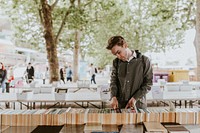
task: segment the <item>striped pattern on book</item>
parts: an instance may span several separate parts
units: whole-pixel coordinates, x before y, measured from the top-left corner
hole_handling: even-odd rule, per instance
[[[47,109],[44,109],[40,110],[7,110],[3,113],[1,115],[2,125],[17,126],[29,126],[46,125],[61,125],[66,124],[66,114],[68,110],[66,109],[51,109],[45,110]]]
[[[122,111],[121,116],[121,123],[124,124],[136,124],[136,119],[137,121],[136,114],[136,113],[131,111],[131,110],[126,109],[122,109],[121,113]]]
[[[161,123],[157,122],[144,122],[145,132],[146,133],[167,133],[168,131],[167,130]]]
[[[198,122],[197,122],[199,118],[197,116],[199,112],[197,112],[198,109],[191,108],[187,108],[185,109],[176,109],[176,122],[182,124],[198,124]]]
[[[67,123],[65,124],[82,124],[86,123],[87,119],[87,116],[89,109],[86,109],[81,108],[77,109],[70,109],[66,115],[67,119]]]
[[[35,110],[10,110],[6,109],[4,110],[0,110],[0,121],[2,125],[15,126],[27,126],[48,125],[52,125],[75,124],[97,123],[109,125],[112,124],[112,125],[117,124],[117,125],[124,124],[136,124],[144,122],[174,122],[182,124],[200,124],[200,109],[196,108],[177,108],[174,112],[170,112],[168,108],[157,108],[149,108],[145,110],[139,109],[137,113],[129,109],[113,110],[115,109],[94,109],[72,108],[56,108]]]

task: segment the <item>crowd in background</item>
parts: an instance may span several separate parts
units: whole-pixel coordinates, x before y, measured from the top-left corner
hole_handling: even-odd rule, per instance
[[[15,69],[16,72],[17,71],[21,73],[22,70],[23,72],[24,73],[19,76],[20,75],[15,75],[14,70],[14,68],[11,66],[7,66],[6,68],[2,62],[0,62],[0,88],[2,93],[7,92],[6,89],[7,88],[15,86],[16,82],[24,82],[18,84],[25,84],[23,83],[30,84],[35,80],[33,79],[42,79],[42,83],[45,84],[49,78],[49,68],[45,66],[45,65],[41,67],[41,66],[35,64],[35,65],[30,64],[32,63],[28,63],[28,65],[22,69]],[[59,73],[60,79],[60,83],[65,84],[68,82],[73,82],[73,69],[71,65],[66,66],[62,67],[61,66]],[[91,63],[92,64],[89,64],[87,69],[87,73],[90,77],[91,84],[96,84],[96,74],[101,71],[99,70]],[[14,84],[12,83],[14,82]]]

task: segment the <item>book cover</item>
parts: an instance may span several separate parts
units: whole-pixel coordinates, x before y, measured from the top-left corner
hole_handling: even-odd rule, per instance
[[[144,128],[142,124],[124,124],[121,129],[120,133],[143,133]]]
[[[84,133],[90,133],[94,131],[102,131],[102,124],[98,123],[94,123],[90,124],[92,123],[87,123],[84,127]]]
[[[188,130],[182,125],[178,123],[170,122],[166,123],[161,123],[168,131],[170,133],[189,133],[189,130]]]
[[[163,125],[161,123],[157,122],[143,122],[145,128],[143,128],[147,131],[145,132],[154,132],[167,133],[167,131]]]
[[[179,124],[180,123],[162,123],[162,125],[166,128],[169,133],[190,133],[189,130],[187,130],[184,126]]]

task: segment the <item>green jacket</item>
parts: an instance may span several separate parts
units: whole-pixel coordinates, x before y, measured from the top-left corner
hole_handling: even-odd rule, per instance
[[[120,60],[117,58],[113,60],[113,67],[111,75],[111,85],[110,83],[111,91],[111,97],[117,97],[119,104],[121,108],[124,108],[131,97],[132,97],[137,100],[136,101],[140,101],[140,103],[144,103],[145,96],[147,93],[151,88],[153,77],[152,67],[149,58],[143,55],[139,52],[136,49],[135,53],[136,51],[137,58],[133,58],[130,62]],[[140,107],[139,102],[137,102],[136,105],[138,104],[139,109]]]

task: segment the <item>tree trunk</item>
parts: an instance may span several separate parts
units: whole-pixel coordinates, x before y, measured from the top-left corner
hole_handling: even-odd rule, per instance
[[[41,0],[42,8],[43,17],[44,23],[44,36],[46,43],[47,56],[49,65],[50,77],[50,83],[52,83],[54,81],[58,81],[59,79],[59,73],[58,69],[59,67],[57,53],[57,44],[55,40],[55,37],[53,33],[53,29],[52,16],[51,17],[52,12],[51,7],[48,5],[46,0]]]
[[[200,79],[200,1],[198,0],[196,2],[197,9],[196,10],[196,23],[195,27],[196,31],[194,43],[195,48],[196,52],[197,64],[197,68],[196,75],[197,73],[196,77],[197,75],[197,81],[199,81]]]
[[[200,0],[197,0],[196,3],[197,8],[196,11],[196,27],[195,25],[196,31],[194,43],[195,48],[196,52],[197,64],[197,72],[196,70],[197,77],[197,81],[200,81]]]
[[[73,73],[74,73],[73,77],[73,81],[76,82],[78,79],[78,75],[79,61],[79,55],[80,41],[81,32],[78,30],[75,32],[75,41],[74,50],[74,54],[73,69]]]

